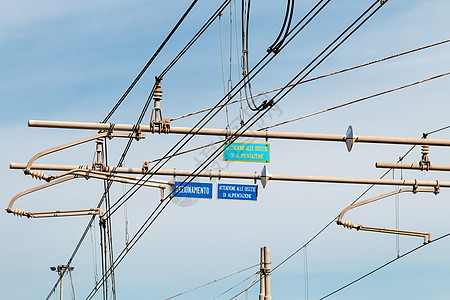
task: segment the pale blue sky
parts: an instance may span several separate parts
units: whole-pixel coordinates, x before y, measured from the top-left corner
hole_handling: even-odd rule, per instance
[[[190,3],[186,1],[20,1],[3,2],[0,14],[0,87],[2,150],[1,154],[2,202],[4,209],[14,195],[39,183],[19,172],[7,169],[10,162],[25,162],[37,152],[91,134],[83,131],[27,128],[28,119],[99,122],[105,117]],[[269,182],[265,190],[260,185],[258,202],[200,200],[190,207],[170,205],[118,268],[116,280],[118,299],[162,299],[257,263],[260,246],[271,246],[272,267],[301,246],[365,190],[365,186]],[[2,299],[43,299],[58,278],[49,268],[67,261],[88,221],[84,217],[41,220],[29,220],[2,213],[0,219],[2,241],[0,282]],[[449,125],[449,78],[445,77],[349,107],[280,127],[274,131],[344,134],[348,125],[353,125],[356,135],[421,137],[422,133]],[[440,46],[362,69],[299,86],[262,120],[269,125],[450,71],[449,44]],[[427,1],[390,1],[312,74],[319,75],[448,39],[450,3],[445,0]],[[317,299],[396,256],[395,236],[346,230],[333,224],[308,247],[309,299]],[[337,294],[329,299],[448,299],[450,274],[449,239],[431,244]],[[274,174],[315,175],[378,178],[385,171],[374,169],[375,161],[395,162],[410,147],[357,144],[349,154],[343,144],[316,142],[270,140],[272,155],[268,170]],[[205,34],[163,79],[163,117],[174,117],[213,105],[223,96],[218,21]],[[252,82],[253,91],[260,92],[279,87],[287,82],[369,5],[372,1],[335,0]],[[220,1],[200,1],[185,22],[112,119],[115,123],[134,123],[157,76],[218,5]],[[400,195],[400,228],[430,232],[432,239],[450,231],[448,191],[443,189],[440,195]],[[16,207],[27,210],[90,208],[98,204],[103,186],[101,182],[78,180],[19,199]],[[285,1],[270,2],[253,1],[250,34],[250,63],[256,63],[277,35],[284,15]],[[272,274],[272,299],[304,299],[303,256],[302,251]],[[141,167],[143,161],[159,158],[180,136],[149,136],[134,144],[125,162],[128,167]],[[386,227],[395,227],[394,199],[390,198],[350,213],[348,218],[362,224]],[[90,236],[74,260],[73,280],[77,298],[84,299],[94,285]],[[158,203],[159,191],[142,188],[128,204],[129,227],[131,236]],[[71,164],[91,164],[95,144],[89,144],[42,159],[42,163]],[[251,274],[249,272],[178,299],[211,299]],[[263,166],[255,163],[225,163],[219,160],[210,169],[243,172],[260,172]],[[174,159],[164,168],[193,169],[205,154],[201,151]],[[115,251],[119,252],[124,247],[124,217],[121,209],[113,218]],[[229,48],[228,13],[227,9],[221,22],[226,76]],[[406,179],[448,180],[445,173],[404,172]],[[431,163],[448,164],[448,149],[431,147]],[[296,1],[294,21],[298,21],[316,1]],[[125,141],[109,141],[111,165],[116,163]],[[401,254],[419,245],[421,238],[401,237],[400,242]],[[208,127],[226,128],[226,112],[221,112]],[[393,187],[375,187],[363,199],[391,191]],[[187,148],[218,140],[210,137],[198,137]],[[173,122],[172,126],[193,126],[198,117]],[[420,160],[420,149],[415,149],[404,161],[414,163]],[[237,119],[239,104],[229,107],[229,120]],[[122,195],[122,185],[113,185],[113,201]],[[433,138],[450,139],[448,130],[433,134]],[[219,299],[227,299],[243,289],[243,284]],[[249,299],[255,299],[259,291],[255,286],[248,294]],[[68,278],[65,278],[65,299],[70,297]],[[237,82],[237,69],[234,63],[233,82]],[[221,182],[252,183],[246,181]]]

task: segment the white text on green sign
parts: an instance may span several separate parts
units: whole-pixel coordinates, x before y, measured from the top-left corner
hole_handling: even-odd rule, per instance
[[[234,161],[257,162],[270,162],[270,144],[254,143],[235,143],[228,144],[227,142],[224,146],[224,155],[223,157],[224,161]]]

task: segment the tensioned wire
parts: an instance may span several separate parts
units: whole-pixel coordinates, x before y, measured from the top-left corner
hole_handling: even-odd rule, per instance
[[[156,58],[175,32],[198,1],[199,0],[194,0],[174,27],[164,40],[150,59],[122,96],[115,105],[102,122],[102,123],[106,123],[111,117],[115,112],[131,91],[152,63]]]
[[[288,85],[294,81],[323,54],[335,43],[348,31],[366,14],[379,2],[376,2],[370,7],[339,36],[323,51],[306,67],[295,77],[290,81]],[[353,30],[336,46],[323,58],[305,75],[303,76],[301,80],[305,78],[310,73],[334,51],[351,35],[369,18],[381,7],[381,5],[373,12],[360,24]],[[244,127],[242,125],[240,131],[235,135],[239,136],[244,132],[241,130]],[[252,123],[249,127],[262,117],[268,110],[265,111],[257,120]],[[273,97],[272,99],[281,94],[285,90],[282,90]],[[284,93],[277,102],[278,102],[288,93]],[[194,174],[202,165],[201,165],[192,173]],[[249,123],[256,115],[255,115],[246,123]],[[135,193],[133,192],[128,198],[132,196]],[[292,86],[288,91],[288,92],[292,90]],[[121,199],[120,199],[115,203],[117,204]],[[143,177],[149,173],[148,171]],[[203,163],[205,164],[208,162],[206,161]],[[216,151],[213,155],[218,152]],[[243,129],[244,131],[248,129]],[[120,203],[119,207],[122,205]],[[114,209],[117,210],[117,207]],[[193,136],[189,137],[192,138]],[[233,138],[236,139],[237,137]],[[212,158],[215,159],[216,157]],[[136,188],[139,189],[140,187]]]
[[[426,246],[450,236],[450,232],[448,233],[443,235],[429,242],[430,243],[423,244],[414,248],[403,254],[398,256],[391,260],[376,268],[362,276],[352,281],[338,289],[330,293],[325,296],[320,298],[320,300],[325,299],[352,285],[365,278],[380,270],[385,267],[410,254]]]
[[[229,292],[235,288],[248,280],[253,277],[255,277],[251,282],[249,285],[253,284],[253,282],[255,282],[259,276],[259,271],[247,277],[236,284],[230,288],[226,290],[217,296],[212,299],[215,300],[219,298]]]
[[[316,12],[316,14],[317,14],[317,13]],[[308,20],[308,22],[309,22],[309,21]],[[297,31],[297,33],[298,33],[298,32]]]
[[[185,52],[199,36],[197,34],[191,41],[183,50],[161,74],[164,75],[173,65]],[[69,261],[72,261],[78,250],[88,231],[94,220],[94,217],[92,217],[89,223],[75,249]],[[298,34],[320,11],[331,1],[329,0],[314,14],[294,35],[294,36]],[[299,22],[298,22],[296,27],[300,25],[306,18],[308,16],[314,11],[323,0],[322,0]],[[220,8],[216,11],[215,16],[217,16],[225,7],[229,0],[224,2]],[[251,72],[259,66],[268,56],[267,54],[247,75],[248,77]],[[213,18],[212,16],[199,32],[203,31],[210,25],[207,25]],[[112,115],[117,108],[123,100],[122,98],[110,114]],[[59,279],[55,285],[53,290],[52,290],[47,298],[48,299],[56,288],[56,287],[59,282]],[[265,66],[268,62],[262,66],[260,69],[256,71],[253,77]],[[104,194],[99,204],[99,207],[103,201],[106,195]],[[129,148],[128,144],[125,152],[127,152]],[[110,115],[108,115],[106,119],[109,119]],[[173,150],[173,147],[169,152]],[[268,60],[270,61],[273,57]]]
[[[334,106],[312,113],[300,116],[293,119],[284,121],[276,124],[261,128],[257,129],[257,131],[261,131],[265,130],[286,124],[292,122],[304,119],[311,117],[334,110],[338,109],[364,101],[383,95],[401,90],[407,88],[430,81],[436,79],[446,76],[450,75],[450,72],[447,72],[418,81],[401,86],[374,94],[353,100]],[[172,157],[186,154],[195,151],[208,147],[222,143],[226,140],[221,138],[221,140],[200,146],[180,152],[176,154],[172,155]],[[149,161],[150,164],[166,158],[168,157],[162,157],[164,158],[159,158]]]
[[[335,43],[349,31],[352,27],[356,25],[355,29],[351,30],[340,42],[305,75],[301,80],[311,72],[346,40],[372,16],[377,12],[381,5],[366,17],[360,24],[355,25],[379,2],[377,1],[371,6],[340,35],[305,68],[293,79],[288,83],[290,84],[294,81],[310,66]],[[170,201],[170,198],[159,211],[159,209],[163,202],[161,202],[150,216],[144,223],[133,238],[131,248],[132,248],[153,223],[161,213],[167,206]],[[195,178],[194,174],[206,168],[205,164],[209,164],[208,159],[203,162],[188,178],[182,182],[182,185],[191,182]],[[114,268],[122,261],[126,254],[126,252],[122,257],[123,250],[116,260],[117,263],[110,267],[109,271]],[[231,141],[237,138],[249,128],[240,131],[234,136],[231,137],[227,140]],[[282,98],[293,88],[289,88],[275,103],[275,104],[282,100]],[[261,114],[250,126],[259,120],[270,108]],[[209,157],[215,159],[221,152],[216,155],[217,151]],[[97,286],[91,291],[91,295],[96,294]],[[256,114],[248,121],[246,125],[258,114]],[[170,195],[164,199],[164,201],[168,199]],[[102,278],[101,284],[103,284],[104,278]],[[153,214],[155,216],[152,221]],[[133,241],[135,237],[137,241]],[[276,96],[280,94],[280,91]]]
[[[225,96],[218,102],[214,108],[219,108],[214,113],[212,109],[200,120],[193,126],[191,130],[180,139],[163,157],[164,163],[162,160],[157,162],[149,171],[157,171],[170,160],[173,155],[179,152],[195,135],[198,130],[202,128],[216,116],[224,106],[231,101],[233,97],[239,93],[239,88],[236,92],[236,87],[240,86],[242,80],[249,80],[255,77],[275,56],[270,57],[265,63],[265,59],[270,55],[266,54],[240,82],[232,88],[230,92],[231,96],[229,97]],[[298,23],[296,27],[305,20],[305,24],[298,29],[294,36],[298,34],[331,0],[327,0],[313,15],[312,12],[319,6],[317,4],[306,16],[312,15],[308,20],[304,18]],[[128,195],[124,194],[111,208],[113,213],[123,204],[123,200],[120,204],[121,200]],[[136,192],[132,189],[142,180],[144,176],[148,175],[151,172],[147,172],[129,191],[132,195]],[[293,39],[291,38],[281,47],[284,48]],[[154,175],[151,175],[144,181],[146,182]],[[220,106],[223,101],[225,101],[224,105]],[[162,166],[157,164],[162,163]],[[318,3],[324,2],[322,0]],[[199,127],[202,122],[203,124]]]
[[[155,53],[130,86],[125,93],[110,112],[104,120],[103,123],[107,122],[117,109],[148,68],[168,41],[178,28],[189,13],[198,0],[194,0],[189,7],[185,12],[166,38]],[[93,216],[87,226],[73,252],[71,256],[67,265],[69,266],[78,251],[92,224],[96,216]],[[108,182],[108,185],[98,205],[99,208],[106,197],[112,182]],[[59,283],[61,281],[61,277],[59,277],[53,288],[45,299],[48,300],[56,289],[56,287]],[[131,137],[130,140],[126,147],[125,152],[127,152],[131,144]],[[151,93],[151,97],[153,95],[156,86],[156,82]],[[145,110],[148,108],[149,100],[147,100],[148,103],[144,109]],[[141,113],[141,118],[145,112]],[[138,124],[141,122],[139,120]],[[63,271],[64,276],[65,271]],[[122,157],[124,158],[124,154]]]
[[[275,266],[270,272],[273,272],[288,261],[303,249],[309,245],[313,241],[338,219],[339,215],[333,219],[329,222],[303,245]],[[371,185],[361,194],[353,201],[349,204],[352,205],[358,201],[376,185]],[[413,145],[406,151],[404,155],[400,157],[397,163],[403,160],[407,156],[411,153],[411,151],[418,145]],[[450,125],[423,134],[423,138],[431,134],[450,128]],[[391,168],[384,173],[380,178],[381,179],[388,175],[393,169]],[[246,290],[248,290],[258,282],[256,282]],[[231,300],[238,296],[239,294],[229,299]],[[242,294],[245,290],[241,292]],[[356,280],[359,281],[360,279]]]
[[[185,294],[193,291],[207,286],[233,276],[248,270],[260,265],[259,263],[257,264],[256,264],[238,271],[214,280],[196,287],[179,293],[175,295],[164,299],[167,300],[172,299]]]
[[[385,61],[402,56],[415,52],[450,42],[450,38],[439,42],[420,47],[379,59],[355,66],[319,76],[296,83],[296,85],[302,84],[324,78],[342,73],[364,67],[381,62]],[[197,111],[169,119],[173,121],[192,116],[201,113],[214,109],[213,106],[209,108],[204,109]],[[280,90],[284,87],[274,89],[257,94],[253,96],[256,97],[275,92]],[[241,101],[245,99],[238,99],[230,102],[229,104],[233,104]]]

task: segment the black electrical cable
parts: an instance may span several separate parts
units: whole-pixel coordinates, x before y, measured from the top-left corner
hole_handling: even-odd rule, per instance
[[[373,15],[373,12],[367,19],[354,30],[350,33],[350,35],[354,33],[365,21]],[[248,129],[244,129],[244,130],[237,133],[236,135],[237,137],[234,137],[234,139],[238,137],[241,134]],[[195,174],[195,172],[199,171],[199,168],[203,165],[201,165],[192,173]],[[300,75],[297,75],[290,83],[296,79]],[[227,143],[231,141],[231,136],[227,141]],[[206,164],[208,164],[207,163],[209,159],[208,159],[203,163]],[[370,7],[372,8],[377,2],[376,2]],[[257,120],[255,120],[250,126],[254,124]],[[217,157],[210,156],[210,158],[213,157],[212,159],[214,159]],[[220,150],[217,150],[213,155],[217,153]],[[320,63],[323,62],[324,59],[323,58],[320,62]],[[367,13],[369,11],[367,10],[363,15]],[[348,36],[343,40],[345,41],[349,36]],[[301,74],[305,69],[304,69],[299,73]],[[338,44],[338,46],[342,44],[342,42]],[[338,47],[336,47],[331,51],[333,51]],[[293,89],[291,87],[288,92]],[[331,45],[336,42],[336,40],[331,44]],[[360,16],[357,20],[358,20],[362,17]],[[354,22],[351,26],[352,26],[356,23]],[[348,28],[347,28],[345,32],[348,31]],[[282,96],[283,98],[287,93]],[[314,68],[318,66],[318,64],[314,67]],[[339,37],[340,37],[343,35],[341,34]],[[331,54],[330,52],[327,56]],[[281,100],[280,98],[277,102]],[[330,46],[326,48],[328,49]],[[160,205],[159,205],[157,209],[158,209]],[[317,58],[313,60],[315,60],[318,58],[316,57]],[[280,94],[279,92],[277,95]],[[261,118],[262,116],[258,117]],[[132,195],[128,196],[131,197]],[[323,54],[323,53],[324,52],[320,53]],[[309,74],[308,72],[307,76]],[[256,115],[255,113],[254,117]],[[249,122],[251,120],[250,118]],[[217,154],[220,155],[220,154],[221,153]],[[376,12],[378,9],[375,11]]]
[[[288,261],[317,238],[320,235],[338,219],[339,215],[338,214],[335,218],[330,221],[304,244],[283,260],[274,267],[271,271],[272,272],[273,272]],[[375,185],[372,184],[362,193],[354,200],[349,204],[352,205],[358,201],[374,187]],[[408,155],[415,147],[417,145],[413,145],[402,157],[402,159]],[[385,171],[381,177],[380,175],[380,179],[382,179],[393,170],[391,169]],[[253,285],[257,283],[256,281],[252,286],[248,287],[249,290]],[[233,299],[239,295],[235,295],[232,299]],[[399,159],[398,162],[400,161]]]
[[[160,203],[150,216],[144,223],[132,239],[130,248],[134,246],[153,223],[167,206],[170,203],[169,195],[162,201]],[[182,182],[181,185],[187,184],[195,178],[195,174],[205,169],[208,164],[209,166],[209,161],[217,158],[223,151],[223,149],[218,149],[195,170],[193,171],[191,175]],[[353,30],[334,48],[324,58],[320,60],[319,64],[335,50],[350,36],[368,20],[381,6],[380,6],[367,17]],[[267,110],[245,129],[241,128],[235,135],[228,138],[226,142],[231,142],[237,139],[244,132],[251,126],[261,118],[272,106],[270,106],[268,110]],[[340,37],[352,27],[366,14],[379,2],[377,1],[368,9],[354,22],[336,39],[326,49],[330,48]],[[115,268],[122,261],[126,254],[122,256],[119,255],[114,265],[110,267],[109,271]],[[274,103],[279,103],[285,95],[293,89],[291,88]],[[288,85],[297,79],[300,75],[306,69],[303,69],[298,75],[294,77]],[[94,295],[97,288],[97,284],[92,291],[88,298]],[[251,119],[246,122],[248,124],[257,114],[256,112]],[[159,209],[164,201],[169,199],[164,205],[161,209]],[[318,64],[316,64],[313,69],[308,72],[305,76],[307,76]],[[103,284],[105,278],[102,278],[102,282],[99,284]],[[324,52],[324,51],[318,56],[320,57]],[[178,193],[178,189],[174,194]],[[154,216],[153,220],[150,219]],[[318,58],[316,57],[314,61]],[[308,66],[312,64],[310,63]],[[109,275],[105,276],[108,277]]]
[[[197,125],[204,121],[212,111],[212,110],[204,116],[191,130],[191,131],[180,139],[167,153],[164,157],[168,157],[168,159],[161,164],[164,165],[173,155],[169,154],[185,139],[188,139],[174,152],[177,153],[185,145],[192,139],[195,134],[189,136]],[[297,35],[325,6],[332,0],[328,0],[325,4],[320,7],[318,11],[313,14],[313,16],[294,34]],[[274,57],[273,55],[267,62],[263,64],[261,68],[255,71],[255,73],[251,78],[255,77]],[[206,121],[204,123],[200,128],[204,126],[221,110],[223,106],[222,106]],[[267,53],[260,61],[248,74],[247,76],[261,64],[268,56]],[[307,16],[311,14],[313,10],[315,10],[322,1],[320,1],[307,15]],[[215,108],[219,106],[221,102],[225,100],[228,97],[224,96],[219,102],[215,107]],[[230,97],[229,97],[225,104],[229,102],[238,92],[236,92]],[[158,163],[163,162],[161,160],[151,169],[157,168],[158,171],[162,166],[157,167]],[[300,23],[304,21],[306,18],[305,16],[294,28],[298,27]],[[111,207],[113,207],[127,194],[125,194]],[[261,106],[265,107],[268,104],[264,102]],[[131,143],[130,141],[126,148],[128,149]],[[292,39],[291,39],[283,46],[286,46]],[[231,90],[233,91],[238,85],[237,85]],[[221,12],[220,8],[216,13]],[[122,202],[119,207],[124,203]],[[164,72],[160,74],[164,75]],[[138,183],[141,181],[139,179]],[[132,190],[131,188],[128,192]]]
[[[186,134],[164,155],[162,159],[155,164],[150,170],[158,170],[171,159],[174,155],[172,151],[176,154],[182,148],[196,135],[194,131],[204,127],[209,122],[220,112],[224,105],[231,101],[234,96],[239,92],[239,90],[235,91],[238,86],[247,78],[249,80],[254,78],[275,56],[271,56],[268,61],[264,62],[269,55],[270,54],[266,54],[240,82],[232,88],[230,92],[230,97],[225,96],[204,116],[192,127],[190,131]],[[329,0],[325,3],[313,14],[313,12],[323,0],[322,0],[308,12],[307,16],[312,15],[307,21],[306,16],[293,28],[296,28],[306,20],[306,22],[295,34],[295,36],[306,27],[306,26],[331,0]],[[114,208],[113,213],[124,203],[124,201],[120,202],[130,191],[133,195],[132,188],[131,188],[111,207]],[[292,39],[291,37],[283,46],[283,48],[289,44]],[[261,106],[266,106],[268,102],[264,102]],[[212,112],[217,108],[219,109],[215,112]],[[226,102],[222,105],[223,100]],[[141,181],[142,177],[138,182],[139,183]],[[157,165],[161,163],[160,167]],[[147,180],[153,176],[151,175]]]
[[[290,29],[290,25],[293,17],[294,9],[294,0],[293,0],[289,8],[289,5],[286,12],[287,14],[289,9],[289,17],[284,35],[282,39],[278,41],[278,39],[272,46],[271,45],[267,51],[272,52],[276,54],[280,52],[281,51],[281,47],[283,44],[287,36]],[[281,37],[281,33],[283,33],[281,31],[279,37]]]
[[[251,123],[249,122],[259,114],[257,113],[255,114],[246,122],[247,128],[243,128],[243,125],[236,133],[232,141],[231,138],[224,143],[231,143],[237,138],[244,132],[257,122],[260,118],[266,114],[273,105],[275,105],[285,97],[296,85],[290,86],[295,81],[329,49],[338,41],[368,13],[379,1],[375,1],[372,5],[349,26],[329,45],[318,55],[304,68],[282,89],[274,96],[272,98],[268,103],[272,103],[267,111],[266,110]],[[380,5],[372,12],[359,24],[352,30],[329,52],[322,58],[305,74],[297,81],[302,81],[307,76],[330,55],[357,30],[382,7]],[[204,163],[209,164],[208,160],[216,153],[221,149],[217,149]],[[211,161],[217,158],[220,153],[218,155],[213,157]],[[278,98],[280,99],[275,100],[278,95],[282,95]]]
[[[162,72],[159,77],[163,78],[167,73],[178,61],[188,50],[198,39],[215,20],[215,19],[219,17],[224,9],[231,3],[231,0],[227,0],[222,3],[222,4],[213,14],[197,33],[194,36],[185,46],[171,62]]]
[[[268,47],[267,52],[271,52],[278,53],[276,49],[277,46],[279,41],[283,34],[284,34],[284,37],[286,37],[286,33],[289,31],[289,27],[285,32],[286,23],[287,25],[289,19],[289,25],[292,18],[291,9],[291,0],[287,0],[287,5],[285,15],[282,26],[278,35],[274,42],[273,42],[271,46]],[[292,6],[293,8],[293,4],[292,2]]]
[[[108,120],[120,105],[131,90],[152,62],[156,57],[159,52],[184,19],[195,4],[197,0],[193,2],[193,3],[178,22],[177,24],[152,58],[147,64],[121,99],[117,102],[115,106],[105,119],[103,122],[104,123]],[[216,12],[208,21],[202,28],[177,56],[161,74],[161,75],[165,75],[170,68],[176,63],[187,50],[198,38],[211,23],[211,20],[216,18],[219,14],[226,6],[232,0],[225,0],[222,5]],[[137,123],[133,130],[133,131],[137,131],[142,120],[153,96],[156,86],[156,82],[147,100],[146,104]],[[73,259],[87,234],[89,228],[94,220],[94,217],[92,217],[81,238],[77,245],[75,250],[72,255],[71,260]],[[117,167],[121,165],[131,145],[132,141],[131,135],[130,133],[130,138],[126,147],[117,166],[112,170],[114,171]],[[99,208],[104,200],[106,196],[105,192],[98,205]],[[53,289],[48,295],[46,300],[48,300],[54,291]],[[108,192],[112,183],[111,181],[107,188]],[[156,79],[161,81],[161,77]],[[59,282],[59,279],[56,284],[56,286]]]
[[[281,41],[275,46],[274,51],[276,53],[278,53],[285,40],[288,35],[288,33],[290,29],[290,27],[294,12],[294,4],[295,0],[292,0],[290,15],[289,20],[287,25],[285,34]]]
[[[294,34],[297,35],[306,25],[307,24],[328,4],[330,0],[328,0],[307,22],[303,27]],[[266,62],[259,70],[255,71],[255,73],[252,78],[258,74],[273,58],[273,57],[269,59],[269,62]],[[187,134],[167,153],[165,157],[167,157],[173,149],[175,149],[177,145],[181,143],[181,141],[189,135],[190,134]],[[251,72],[257,68],[268,56],[267,54],[249,73],[248,76],[249,76]],[[218,112],[217,112],[205,122],[205,124],[209,122]],[[305,17],[297,24],[295,28],[299,26],[300,23],[304,21],[307,18]],[[177,151],[183,147],[190,139],[190,138],[187,139],[189,140],[185,142]],[[313,9],[317,8],[320,3],[320,2],[313,8]],[[130,143],[127,146],[126,151],[128,151]],[[285,46],[293,39],[291,38]],[[205,116],[199,123],[207,117]],[[220,105],[220,101],[216,106]],[[113,206],[117,204],[119,202],[116,202]],[[82,239],[84,238],[86,234],[84,234]],[[228,101],[228,102],[231,101],[231,97]],[[225,98],[225,97],[221,100],[222,102]],[[237,94],[237,92],[233,95],[233,96]],[[166,163],[164,161],[163,165]],[[162,168],[160,166],[158,169]],[[147,179],[151,178],[151,176]],[[141,178],[138,182],[140,182]],[[80,244],[82,241],[81,239]],[[74,255],[76,252],[75,250]],[[220,112],[220,107],[219,110]],[[193,137],[192,135],[191,138]]]
[[[194,0],[170,32],[144,67],[135,79],[115,105],[102,122],[102,123],[106,123],[108,121],[118,108],[134,87],[149,67],[153,62],[164,47],[175,32],[198,1],[199,0]]]
[[[289,260],[314,240],[332,224],[337,220],[339,216],[337,216],[332,220],[319,231],[302,246],[296,250],[286,258],[274,267],[271,271],[274,271]],[[352,202],[349,204],[352,205],[362,198],[368,191],[374,187],[374,185],[372,185],[368,188],[359,196]],[[402,156],[400,158],[397,162],[399,162],[405,158],[405,157],[411,153],[411,151],[418,145],[414,145]],[[428,134],[436,133],[442,130],[450,128],[450,125],[439,129],[431,131]],[[366,274],[348,285],[340,289],[340,290],[362,279],[368,275]],[[384,178],[387,174],[393,170],[392,168],[384,173],[380,178]],[[433,241],[439,240],[441,237],[434,240]],[[237,295],[230,299],[232,299],[239,295]],[[248,288],[249,290],[253,285]],[[330,296],[331,294],[328,295],[324,297]],[[371,273],[375,272],[373,270]],[[379,268],[377,268],[376,272]]]
[[[321,300],[327,298],[332,295],[333,295],[342,290],[369,276],[383,268],[412,253],[424,247],[440,240],[446,238],[450,236],[450,232],[448,233],[443,235],[433,240],[426,244],[423,244],[415,248],[414,248],[403,254],[398,256],[391,260],[376,268],[362,276],[352,281],[338,289],[332,292],[321,298],[319,299]]]

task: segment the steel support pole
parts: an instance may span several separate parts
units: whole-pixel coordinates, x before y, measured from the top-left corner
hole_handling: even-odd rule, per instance
[[[264,247],[261,247],[260,250],[260,289],[259,300],[264,300],[265,292],[265,287],[264,262]]]
[[[293,175],[271,174],[268,181],[282,181],[305,182],[330,183],[358,184],[371,185],[400,186],[409,186],[434,187],[438,186],[442,188],[450,188],[450,181],[437,181],[411,180],[389,179],[363,178],[337,177],[315,176]],[[162,169],[155,171],[150,170],[145,173],[142,168],[118,168],[114,171],[117,173],[140,174],[170,176],[188,176],[192,175],[197,177],[212,178],[225,178],[240,179],[261,180],[261,174],[257,173],[242,173],[232,172],[210,171],[194,172],[190,170]],[[37,170],[60,171],[67,171],[79,168],[91,171],[92,167],[88,166],[62,165],[32,164],[31,169]],[[14,163],[10,163],[10,169],[25,169],[26,164]]]
[[[247,137],[269,139],[269,138],[276,139],[308,140],[346,142],[346,135],[324,134],[296,133],[263,131],[252,131],[248,130],[244,132],[237,130],[216,129],[202,128],[176,127],[170,127],[166,133],[177,134],[191,134],[213,136],[221,136],[225,137],[233,135],[239,135],[243,137]],[[117,124],[95,123],[74,122],[52,121],[28,120],[28,126],[31,127],[61,128],[68,129],[101,130],[127,131],[130,132],[136,131],[147,132],[154,132],[149,125],[140,125],[139,127],[129,124]],[[365,136],[357,136],[354,143],[371,143],[392,144],[415,145],[446,146],[450,146],[450,140],[425,139],[417,138],[380,137]]]
[[[268,246],[264,246],[264,269],[265,277],[264,275],[265,287],[265,291],[264,300],[270,300],[272,299],[271,295],[270,276],[270,259],[269,248]]]

